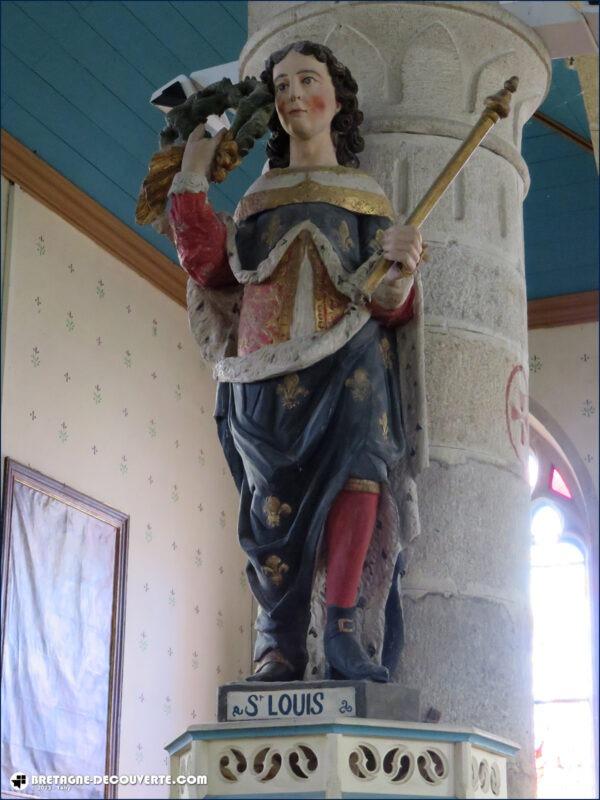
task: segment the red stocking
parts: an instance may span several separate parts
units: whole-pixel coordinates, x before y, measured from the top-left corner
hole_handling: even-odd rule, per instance
[[[330,510],[326,525],[327,559],[326,605],[347,608],[355,606],[364,562],[375,525],[379,494],[367,492],[342,490],[336,498]]]

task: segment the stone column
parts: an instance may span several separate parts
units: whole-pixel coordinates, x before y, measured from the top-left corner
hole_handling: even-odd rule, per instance
[[[510,797],[534,797],[535,781],[533,754],[529,580],[529,490],[525,473],[527,457],[527,336],[522,207],[529,183],[528,169],[520,155],[522,126],[543,100],[551,77],[550,61],[542,41],[534,32],[496,4],[477,2],[249,3],[250,38],[240,58],[241,75],[259,75],[268,54],[297,39],[324,42],[351,70],[359,85],[366,146],[360,165],[380,182],[400,215],[408,215],[480,115],[484,98],[500,89],[506,79],[515,74],[521,78],[510,118],[498,123],[422,229],[433,259],[424,267],[427,381],[431,465],[418,480],[422,533],[411,554],[404,588],[407,641],[396,680],[421,691],[422,704],[440,709],[444,723],[475,725],[517,741],[523,749],[510,777]]]

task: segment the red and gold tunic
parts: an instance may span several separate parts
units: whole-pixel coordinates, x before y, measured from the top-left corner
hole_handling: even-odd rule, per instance
[[[338,167],[315,170],[272,170],[253,184],[238,206],[234,222],[214,213],[203,192],[172,193],[171,224],[181,265],[200,288],[217,289],[243,285],[234,357],[245,359],[265,347],[271,350],[282,344],[275,360],[283,372],[294,341],[305,355],[304,367],[314,362],[315,355],[309,355],[304,343],[312,353],[321,349],[318,359],[342,345],[370,315],[389,328],[405,322],[412,314],[413,291],[408,280],[401,303],[390,307],[384,286],[369,300],[361,295],[361,283],[380,253],[379,240],[381,231],[390,224],[392,211],[384,194],[372,178],[354,169]],[[221,379],[228,379],[227,367],[233,380],[256,380],[269,375],[252,361],[232,363],[231,354]],[[337,331],[335,336],[326,334],[343,322],[347,332]]]

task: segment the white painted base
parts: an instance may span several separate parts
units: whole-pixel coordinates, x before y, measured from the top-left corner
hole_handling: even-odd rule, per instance
[[[514,757],[520,748],[512,742],[476,729],[420,723],[407,723],[333,717],[320,723],[282,721],[274,722],[234,722],[192,726],[166,748],[170,754],[172,779],[189,775],[207,775],[207,785],[171,785],[171,798],[256,798],[268,796],[281,798],[507,798],[506,768],[508,759]]]

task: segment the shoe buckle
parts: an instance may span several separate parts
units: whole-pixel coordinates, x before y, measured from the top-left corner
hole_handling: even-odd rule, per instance
[[[338,628],[339,632],[344,633],[354,633],[354,620],[347,618],[338,619]]]

